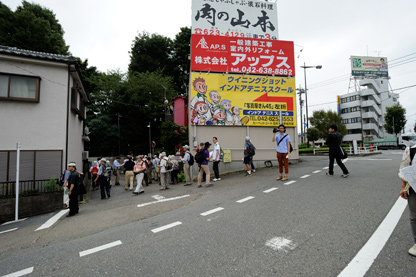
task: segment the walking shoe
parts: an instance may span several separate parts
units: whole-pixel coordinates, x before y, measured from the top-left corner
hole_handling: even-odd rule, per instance
[[[184,184],[184,186],[190,186],[192,184]]]
[[[288,177],[286,176],[282,178],[281,181],[285,181],[288,180]]]
[[[141,192],[138,193],[140,194],[145,193],[143,192],[145,191],[141,191]]]
[[[198,188],[201,188],[202,186],[203,185],[198,185]]]
[[[214,178],[213,181],[215,182],[219,179]]]
[[[247,173],[245,176],[246,177],[251,177],[252,175],[252,173],[250,174]]]
[[[221,178],[217,178],[217,181],[221,181]]]
[[[415,244],[408,250],[408,254],[409,254],[416,257],[416,244]]]
[[[276,179],[276,180],[280,180],[284,177],[280,176],[277,178]]]
[[[134,195],[138,195],[140,193],[136,192],[133,192]]]
[[[333,176],[333,174],[331,174],[328,172],[325,174],[328,176]]]
[[[206,185],[206,187],[212,187],[213,185],[214,184],[210,184]]]
[[[345,174],[342,174],[341,177],[346,178],[349,176],[349,173]]]
[[[252,172],[255,173],[257,171],[254,169],[252,169]]]

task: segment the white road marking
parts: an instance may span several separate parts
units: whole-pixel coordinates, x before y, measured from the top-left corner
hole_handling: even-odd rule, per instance
[[[290,181],[286,183],[283,184],[285,185],[289,185],[294,183],[297,181]]]
[[[24,219],[19,219],[16,221],[12,221],[6,222],[0,225],[2,226],[14,223],[20,222],[25,220],[28,218],[22,218]]]
[[[329,167],[323,167],[323,169],[329,169]]]
[[[6,275],[2,276],[5,277],[14,277],[23,276],[29,274],[33,272],[34,267],[32,267],[16,272]]]
[[[200,214],[200,215],[205,216],[209,215],[216,212],[223,210],[225,208],[219,207],[218,208],[211,210],[208,211]]]
[[[265,245],[273,249],[273,250],[287,252],[290,250],[294,250],[296,248],[296,244],[292,241],[283,237],[275,237],[265,243]]]
[[[255,198],[256,197],[250,196],[248,197],[247,197],[243,199],[236,201],[238,203],[242,203]]]
[[[350,159],[348,158],[344,159],[341,161],[344,163],[348,161]]]
[[[348,265],[338,276],[339,277],[355,276],[354,277],[364,276],[375,260],[394,230],[401,216],[407,205],[407,201],[399,197],[396,202],[380,225],[367,242],[361,249]]]
[[[311,175],[305,175],[303,176],[299,177],[301,178],[306,178],[310,176]]]
[[[38,228],[34,231],[36,231],[48,228],[50,227],[58,221],[61,217],[69,212],[69,209],[66,209],[61,211],[51,218]]]
[[[151,196],[151,197],[157,200],[165,199],[165,197],[163,196],[158,195],[155,195]]]
[[[79,253],[80,257],[81,257],[98,252],[109,248],[117,246],[122,244],[123,243],[119,240],[111,243],[110,243],[97,247],[87,250],[83,251]]]
[[[14,228],[12,229],[11,229],[0,232],[0,234],[14,231],[18,229],[19,228]]]
[[[317,173],[321,172],[321,170],[317,170],[313,172],[311,173]]]
[[[178,221],[173,223],[151,230],[153,233],[157,233],[170,228],[177,226],[182,224],[183,223]]]
[[[155,201],[141,204],[137,205],[137,207],[141,207],[145,206],[159,203],[164,202],[170,201],[183,198],[191,196],[189,195],[182,195],[184,196],[180,196],[171,198],[165,198]]]
[[[279,188],[274,187],[272,188],[271,188],[262,192],[267,193],[268,193],[278,189]]]

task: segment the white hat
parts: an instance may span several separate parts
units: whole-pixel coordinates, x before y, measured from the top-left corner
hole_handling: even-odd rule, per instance
[[[190,149],[188,145],[186,145],[182,147],[185,148],[189,150]]]
[[[103,158],[99,161],[102,162],[106,162],[106,160],[107,159]]]
[[[166,152],[162,152],[161,155],[162,156],[166,156]]]
[[[69,166],[76,167],[76,163],[75,162],[71,162],[67,165]]]

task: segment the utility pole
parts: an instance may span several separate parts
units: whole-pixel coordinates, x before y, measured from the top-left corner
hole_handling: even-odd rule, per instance
[[[304,141],[303,123],[303,109],[302,111],[303,106],[302,93],[304,93],[304,92],[301,87],[300,85],[299,89],[296,89],[300,92],[298,92],[299,96],[300,114],[301,123],[300,127],[302,128],[300,128],[301,134],[301,143],[305,142]]]

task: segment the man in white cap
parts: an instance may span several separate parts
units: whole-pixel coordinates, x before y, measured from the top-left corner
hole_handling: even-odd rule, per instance
[[[166,153],[164,152],[163,151],[160,155],[161,159],[159,164],[158,166],[160,169],[160,174],[161,186],[160,190],[170,189],[169,188],[169,170],[166,169],[166,165],[168,164],[168,157],[166,157]]]
[[[107,178],[103,175],[105,174],[106,166],[105,167],[106,159],[104,158],[102,158],[99,163],[100,164],[96,179],[95,178],[96,183],[98,179],[98,184],[100,185],[101,199],[106,199],[107,197],[109,198],[111,197],[109,183],[108,185]]]
[[[80,180],[80,176],[76,170],[76,163],[71,161],[68,165],[68,170],[70,171],[70,175],[66,184],[66,189],[68,193],[69,199],[69,212],[67,216],[68,217],[72,216],[78,213],[79,209],[78,200],[78,187]]]
[[[194,162],[192,155],[189,150],[189,146],[187,145],[186,144],[183,148],[185,152],[184,154],[184,158],[180,160],[182,161],[184,165],[183,168],[186,181],[186,184],[183,186],[188,186],[192,185],[192,182],[190,174],[190,169]]]

